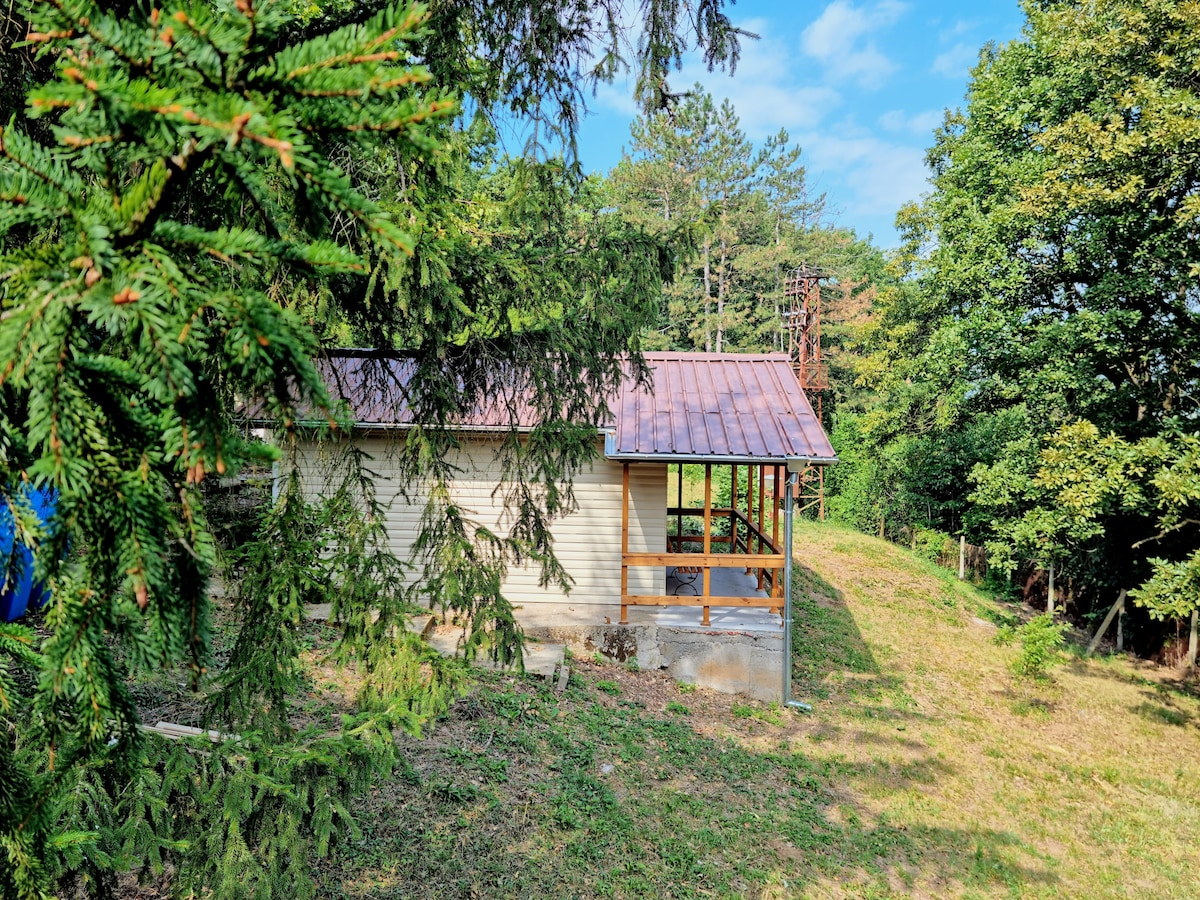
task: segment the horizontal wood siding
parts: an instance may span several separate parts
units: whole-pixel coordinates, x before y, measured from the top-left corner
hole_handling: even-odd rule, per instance
[[[505,596],[514,604],[569,601],[573,604],[619,604],[621,567],[621,465],[601,458],[573,480],[578,511],[551,524],[556,556],[575,582],[566,598],[558,586],[538,587],[539,567],[527,565],[512,568],[504,584]],[[496,442],[483,439],[465,441],[454,462],[462,470],[451,486],[454,499],[477,524],[502,532],[508,527],[501,494],[496,493],[500,470],[495,460]],[[402,558],[407,558],[418,534],[425,499],[422,491],[410,487],[411,501],[401,497],[396,466],[390,461],[389,442],[382,438],[364,438],[360,444],[373,458],[370,468],[377,473],[376,485],[379,499],[388,507],[387,522],[393,550]],[[666,548],[666,465],[643,463],[631,465],[630,551],[663,553]],[[315,497],[327,492],[328,458],[337,448],[305,444],[300,447],[298,462],[307,495]],[[665,594],[665,568],[642,567],[630,570],[630,591],[639,594]]]

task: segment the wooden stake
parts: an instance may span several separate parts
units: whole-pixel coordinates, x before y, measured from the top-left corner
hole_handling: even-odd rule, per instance
[[[960,535],[959,560],[959,565],[958,580],[964,581],[966,572],[966,548],[965,535]]]
[[[705,468],[703,552],[707,555],[711,550],[711,537],[712,527],[711,512],[712,468],[711,464],[706,463]],[[707,600],[711,595],[711,569],[705,565],[703,572],[703,597]],[[710,608],[707,604],[702,607],[702,625],[706,627],[710,625]]]
[[[1107,630],[1113,620],[1123,608],[1124,603],[1126,596],[1126,590],[1121,590],[1115,603],[1106,616],[1098,630],[1087,648],[1085,655],[1091,655],[1098,646],[1104,634]]]
[[[1052,561],[1049,566],[1048,581],[1048,588],[1047,611],[1052,616],[1055,611],[1055,567]]]
[[[629,551],[629,504],[630,482],[630,464],[626,461],[623,465],[622,490],[622,520],[621,543],[622,562],[621,569],[621,599],[620,624],[628,624],[628,607],[624,599],[629,595],[628,584],[629,569],[627,559]]]
[[[1186,660],[1186,666],[1190,668],[1196,665],[1198,649],[1200,642],[1200,622],[1197,621],[1200,616],[1200,611],[1193,609],[1190,621],[1190,629],[1188,649]]]

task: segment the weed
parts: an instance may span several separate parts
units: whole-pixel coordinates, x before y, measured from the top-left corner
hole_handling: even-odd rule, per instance
[[[675,701],[669,701],[666,707],[666,711],[682,715],[690,715],[690,710],[682,704]]]
[[[1036,617],[1016,629],[1001,628],[997,635],[997,642],[1010,643],[1014,638],[1021,643],[1020,653],[1010,663],[1010,669],[1016,677],[1034,681],[1046,681],[1049,677],[1049,670],[1063,661],[1059,648],[1065,643],[1064,633],[1067,627],[1065,623],[1056,622],[1051,614],[1047,613]]]
[[[693,683],[683,682],[677,682],[676,687],[681,694],[690,694],[695,692],[697,686]]]
[[[783,710],[779,703],[773,701],[765,707],[762,707],[735,702],[731,708],[732,714],[738,718],[752,719],[776,726],[784,725]]]
[[[594,652],[590,658],[591,664],[601,667],[607,666],[609,662],[609,659],[599,652]]]
[[[612,696],[616,696],[620,694],[621,690],[619,686],[616,682],[608,680],[601,680],[596,682],[596,688],[601,691]]]
[[[636,673],[640,671],[640,666],[636,657],[631,657],[625,662],[624,666],[627,671],[632,673]]]

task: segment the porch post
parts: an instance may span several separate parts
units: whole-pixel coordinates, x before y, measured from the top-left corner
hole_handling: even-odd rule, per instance
[[[712,517],[711,491],[712,487],[712,468],[711,463],[705,463],[704,513],[703,552],[706,556],[711,553]],[[707,600],[711,595],[711,568],[706,564],[703,568],[703,597]],[[710,608],[707,604],[702,609],[702,625],[706,627],[710,625]]]
[[[758,493],[759,503],[757,511],[757,526],[758,530],[757,551],[760,556],[763,552],[763,541],[765,486],[765,468],[759,464],[758,471]],[[757,590],[762,590],[766,570],[760,567],[758,571],[757,584]]]
[[[622,489],[622,518],[621,541],[621,599],[620,624],[628,624],[627,602],[628,592],[628,565],[627,560],[629,549],[629,499],[630,477],[630,462],[623,462]]]
[[[736,515],[738,492],[738,466],[732,463],[731,468],[730,526],[730,553],[737,553],[737,546],[738,524]]]
[[[675,550],[676,553],[683,552],[682,509],[682,498],[683,464],[681,461],[678,465],[677,502],[677,507],[680,511],[677,517],[677,538]]]
[[[753,466],[747,464],[747,502],[746,519],[748,524],[747,530],[746,553],[753,553],[753,545],[754,539],[752,531],[752,526],[754,514],[754,501]],[[744,573],[749,574],[752,568],[747,567]]]
[[[772,517],[772,542],[777,549],[779,546],[779,526],[781,490],[780,480],[782,473],[781,467],[777,465],[773,468]],[[782,584],[781,573],[775,569],[772,575],[772,597],[778,598],[782,596]],[[777,607],[771,611],[778,611]]]

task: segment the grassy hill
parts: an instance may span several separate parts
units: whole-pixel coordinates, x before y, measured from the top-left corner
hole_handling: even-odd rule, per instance
[[[1006,668],[1016,649],[995,644],[996,626],[1017,614],[895,546],[833,526],[798,527],[796,695],[814,704],[810,716],[678,685],[663,675],[580,659],[566,693],[557,696],[537,680],[491,674],[422,740],[408,746],[409,769],[363,801],[364,838],[321,873],[329,897],[1102,897],[1192,898],[1200,877],[1200,703],[1170,672],[1118,658],[1085,660],[1073,653],[1046,686],[1018,683]]]

